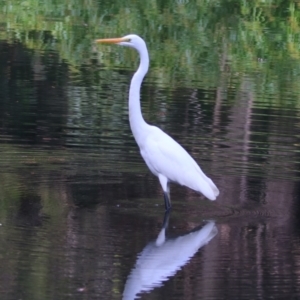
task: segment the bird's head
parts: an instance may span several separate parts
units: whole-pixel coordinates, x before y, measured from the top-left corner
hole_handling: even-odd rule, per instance
[[[95,40],[96,43],[109,44],[114,44],[130,47],[139,50],[144,47],[145,47],[145,43],[143,39],[137,35],[133,34],[130,34],[120,38],[116,38],[100,39]]]

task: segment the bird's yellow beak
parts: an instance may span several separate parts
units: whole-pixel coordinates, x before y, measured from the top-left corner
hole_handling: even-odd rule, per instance
[[[122,42],[128,42],[129,40],[125,38],[110,38],[106,39],[96,39],[95,42],[98,43],[114,44],[116,44]]]

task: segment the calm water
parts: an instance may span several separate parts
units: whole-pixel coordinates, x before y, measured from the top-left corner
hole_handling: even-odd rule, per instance
[[[251,46],[244,55],[243,44],[237,55],[227,44],[236,38],[232,24],[222,23],[228,35],[221,33],[222,39],[218,40],[218,23],[208,29],[214,31],[215,40],[200,34],[201,46],[193,40],[193,28],[189,26],[191,36],[184,35],[184,24],[194,18],[192,5],[181,18],[184,2],[171,6],[178,14],[178,27],[156,34],[150,32],[157,22],[167,22],[168,10],[161,5],[159,11],[165,19],[155,19],[156,11],[152,6],[153,20],[144,35],[148,39],[152,65],[142,90],[142,109],[146,120],[157,125],[171,135],[189,151],[221,190],[216,202],[211,202],[189,189],[175,185],[171,186],[173,211],[165,217],[162,191],[157,179],[149,172],[140,156],[128,124],[127,97],[129,82],[137,64],[137,55],[133,50],[114,47],[94,48],[92,39],[133,32],[143,33],[135,23],[123,23],[116,29],[112,23],[122,11],[100,0],[98,10],[114,13],[105,19],[110,25],[102,32],[93,32],[92,6],[85,25],[80,21],[85,15],[83,11],[59,10],[54,6],[46,19],[50,27],[32,30],[30,22],[22,19],[23,13],[12,5],[7,11],[7,28],[1,27],[0,54],[0,299],[278,299],[300,299],[300,92],[298,87],[300,74],[297,62],[271,52],[255,57],[257,65],[253,65]],[[65,29],[65,39],[71,41],[69,47],[60,41],[60,28],[68,24],[62,12],[78,18],[71,29]],[[9,29],[10,12],[22,20]],[[128,4],[129,14],[141,10],[134,4]],[[76,29],[78,36],[85,36],[87,44],[76,42]],[[280,36],[279,27],[265,35]],[[173,43],[178,45],[179,62]],[[224,10],[224,15],[232,13]]]

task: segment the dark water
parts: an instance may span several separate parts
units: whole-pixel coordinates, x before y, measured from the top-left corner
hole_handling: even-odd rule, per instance
[[[69,31],[70,48],[56,47],[55,31],[42,30],[19,32],[20,28],[3,30],[0,44],[0,299],[144,299],[300,299],[300,293],[300,149],[299,69],[296,62],[271,52],[257,57],[257,65],[252,66],[250,47],[246,55],[230,53],[225,40],[217,46],[219,53],[213,53],[214,44],[202,44],[205,51],[198,57],[195,53],[200,46],[191,42],[182,49],[180,42],[190,37],[172,35],[173,31],[148,40],[153,64],[142,89],[142,108],[145,119],[169,133],[189,151],[220,189],[220,195],[214,203],[188,189],[175,185],[171,186],[173,211],[165,217],[162,191],[157,179],[149,172],[141,158],[128,124],[127,96],[130,79],[136,66],[136,52],[114,48],[94,49],[91,40],[100,36],[88,31],[85,59],[81,63],[66,54],[80,52],[81,44],[73,40],[72,29],[82,36],[88,29],[76,19],[77,25]],[[172,40],[177,40],[181,61],[176,60],[177,51],[172,51]],[[58,13],[48,22],[64,22]],[[111,24],[111,32],[106,28],[105,37],[116,33]],[[225,23],[229,30],[232,39],[232,27]],[[125,23],[126,30],[134,25]],[[169,62],[163,60],[164,52]],[[215,37],[219,34],[216,26]]]

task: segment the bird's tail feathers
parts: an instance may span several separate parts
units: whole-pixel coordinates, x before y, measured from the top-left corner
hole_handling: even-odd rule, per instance
[[[207,198],[210,200],[216,200],[217,196],[219,195],[219,191],[215,184],[214,184],[212,180],[203,173],[200,179],[198,178],[195,180],[193,180],[193,187],[191,184],[189,187],[201,193]]]
[[[212,190],[214,195],[214,199],[213,199],[214,201],[219,194],[219,190],[213,182],[208,176],[207,179],[207,180]]]

